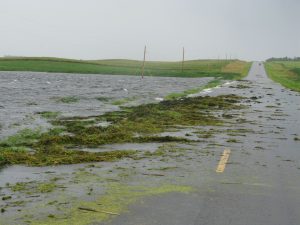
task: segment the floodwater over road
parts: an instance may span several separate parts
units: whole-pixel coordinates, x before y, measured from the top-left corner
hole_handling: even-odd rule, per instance
[[[224,124],[217,126],[209,126],[185,127],[179,130],[169,131],[167,135],[187,137],[195,141],[186,143],[149,143],[117,145],[104,145],[103,149],[136,149],[146,153],[134,158],[123,159],[115,162],[104,162],[39,168],[35,167],[11,166],[0,171],[0,208],[5,209],[0,216],[0,224],[79,224],[116,225],[242,225],[300,225],[300,120],[300,94],[286,89],[268,79],[263,66],[258,63],[254,63],[246,80],[233,82],[212,90],[199,93],[199,95],[216,96],[226,94],[235,94],[243,97],[242,108],[225,110],[220,115],[224,120]],[[90,113],[86,106],[96,109],[95,113],[102,112],[99,105],[77,105],[97,97],[97,87],[94,94],[83,95],[92,97],[70,105],[61,104],[55,111],[62,110],[65,114],[72,113],[76,104],[82,113]],[[222,173],[217,173],[216,170],[225,149],[231,151]],[[149,102],[168,93],[154,92],[153,96],[149,94],[144,98]],[[49,100],[49,96],[44,98],[44,106],[49,104],[58,105]],[[120,83],[118,93],[122,94],[123,89],[131,89]],[[161,89],[167,88],[166,84],[175,92],[173,85],[161,83]],[[38,111],[53,111],[52,107],[35,110]],[[63,94],[71,96],[77,94],[75,90]],[[170,78],[147,78],[167,81]],[[196,82],[183,80],[187,88],[191,87],[187,82]],[[113,109],[112,104],[108,103],[107,109]],[[178,90],[185,89],[178,84]],[[53,97],[61,96],[56,92]],[[153,93],[151,87],[147,93]]]
[[[40,118],[36,113],[45,111],[62,113],[62,116],[81,116],[98,115],[102,113],[119,109],[118,105],[122,103],[127,104],[140,104],[158,101],[170,93],[181,92],[188,89],[201,87],[207,83],[212,78],[196,78],[190,79],[166,77],[145,77],[142,79],[136,76],[100,75],[66,74],[26,72],[0,72],[0,139],[13,134],[17,131],[26,127],[32,128],[41,126],[47,127],[46,121]]]

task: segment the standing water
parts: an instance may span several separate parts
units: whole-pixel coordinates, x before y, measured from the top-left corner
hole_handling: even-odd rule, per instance
[[[98,115],[109,111],[118,110],[121,103],[125,103],[129,105],[146,103],[158,101],[167,95],[174,92],[181,92],[185,90],[203,86],[212,78],[183,78],[161,77],[146,77],[142,79],[136,76],[106,75],[63,74],[53,73],[21,72],[0,72],[0,139],[14,134],[19,130],[26,128],[46,127],[50,125],[36,113],[45,111],[54,112],[60,112],[62,116],[81,116]]]

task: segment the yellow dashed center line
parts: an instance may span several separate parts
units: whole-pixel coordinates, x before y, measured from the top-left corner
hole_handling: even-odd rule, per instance
[[[225,169],[226,165],[228,161],[231,150],[229,149],[225,149],[220,160],[216,170],[217,173],[223,173]]]

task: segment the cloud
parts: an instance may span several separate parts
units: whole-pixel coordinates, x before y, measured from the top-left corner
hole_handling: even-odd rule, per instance
[[[273,56],[292,56],[299,55],[300,49],[300,32],[296,25],[300,18],[300,2],[296,0],[166,0],[108,0],[63,0],[42,0],[0,0],[0,25],[1,29],[0,44],[1,54],[37,56],[51,56],[90,59],[113,58],[126,58],[141,59],[143,47],[146,43],[149,51],[147,57],[152,60],[179,60],[182,46],[186,46],[187,58],[212,58],[223,57],[227,54],[249,60],[262,59]]]

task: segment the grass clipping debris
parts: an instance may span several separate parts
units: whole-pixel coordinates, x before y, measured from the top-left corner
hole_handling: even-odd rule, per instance
[[[82,163],[86,162],[109,161],[120,159],[126,157],[133,157],[137,151],[88,152],[77,150],[86,147],[98,147],[105,144],[124,143],[172,142],[188,142],[191,140],[185,138],[159,135],[161,133],[168,130],[180,127],[192,126],[221,125],[222,121],[219,117],[215,116],[214,111],[237,109],[243,107],[239,104],[241,97],[234,95],[223,95],[214,97],[207,96],[191,98],[187,98],[165,101],[155,104],[149,104],[132,107],[123,108],[123,111],[111,112],[98,116],[93,117],[53,118],[49,120],[55,127],[44,134],[37,131],[25,130],[18,134],[0,142],[0,164],[25,164],[31,166],[39,166]],[[98,125],[104,122],[109,122],[110,125],[104,127]]]

